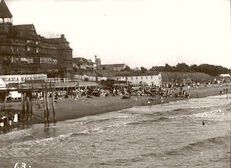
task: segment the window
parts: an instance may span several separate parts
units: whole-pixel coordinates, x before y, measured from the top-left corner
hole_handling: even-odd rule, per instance
[[[53,64],[56,65],[57,65],[57,59],[53,59]]]
[[[57,59],[55,59],[48,57],[41,57],[40,59],[40,63],[48,64],[53,65],[57,65]]]
[[[34,63],[34,59],[32,58],[25,57],[21,57],[20,60],[22,62],[30,64]],[[18,61],[18,58],[17,59]]]
[[[34,59],[32,58],[27,58],[27,63],[31,64],[34,63]]]

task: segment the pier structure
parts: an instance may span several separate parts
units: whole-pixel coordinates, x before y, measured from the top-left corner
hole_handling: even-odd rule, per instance
[[[23,83],[19,84],[17,88],[10,88],[0,89],[1,99],[0,123],[0,127],[5,126],[3,127],[10,126],[13,122],[17,122],[26,123],[30,121],[34,118],[44,122],[45,126],[49,126],[50,122],[56,123],[56,118],[55,101],[56,93],[62,91],[71,92],[76,89],[79,85],[79,83],[75,81],[73,82],[69,82],[65,83],[61,82],[60,83],[50,82],[35,82],[35,81],[31,83]],[[7,99],[10,91],[16,91],[20,93],[21,95],[21,109],[19,113],[8,113],[7,104]],[[34,98],[39,99],[38,94],[41,94],[41,98],[43,106],[41,114],[43,113],[43,115],[39,116],[34,115],[33,112],[33,104],[36,101],[32,101]]]

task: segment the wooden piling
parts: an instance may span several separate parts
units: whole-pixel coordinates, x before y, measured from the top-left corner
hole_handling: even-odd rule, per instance
[[[30,112],[30,105],[29,94],[30,93],[26,92],[26,98],[25,96],[26,100],[26,109],[25,113],[26,121],[28,121]]]
[[[47,117],[46,115],[47,119],[48,126],[49,124],[49,118],[50,114],[49,107],[49,99],[48,95],[49,97],[48,92],[46,89],[46,105]]]
[[[56,115],[55,108],[54,95],[54,91],[52,91],[52,104],[53,118],[53,122],[55,126],[56,120]]]
[[[32,93],[31,91],[29,95],[30,109],[29,118],[32,119],[33,112],[33,108],[32,97]]]
[[[28,120],[32,118],[32,91],[28,91],[30,92],[26,92],[26,112],[25,110],[26,114],[26,120]]]
[[[25,105],[25,92],[22,92],[22,99],[21,97],[22,101],[21,99],[22,107],[22,109],[20,118],[23,122],[25,115],[26,108]]]
[[[44,122],[46,126],[47,122],[47,118],[46,115],[47,117],[47,113],[46,109],[47,111],[46,104],[46,98],[45,89],[43,92],[43,100],[44,114]]]

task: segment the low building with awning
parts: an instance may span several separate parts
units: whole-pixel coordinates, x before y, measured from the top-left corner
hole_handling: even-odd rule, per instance
[[[79,87],[95,87],[99,86],[99,84],[95,82],[79,81]]]
[[[6,89],[6,85],[4,81],[0,78],[0,89]]]

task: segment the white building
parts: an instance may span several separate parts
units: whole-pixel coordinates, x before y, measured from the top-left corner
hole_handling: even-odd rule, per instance
[[[0,78],[0,90],[3,89],[7,88],[6,87],[6,85],[4,81]]]
[[[162,78],[161,73],[157,74],[141,74],[133,75],[119,76],[115,78],[119,81],[125,81],[133,83],[131,84],[136,84],[145,83],[149,85],[158,86],[162,85]]]

